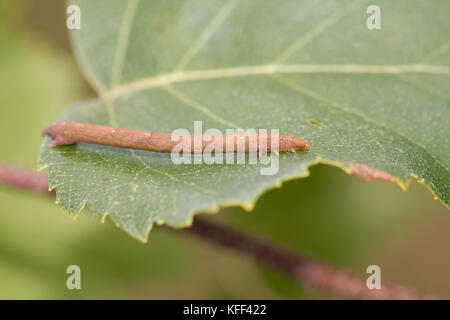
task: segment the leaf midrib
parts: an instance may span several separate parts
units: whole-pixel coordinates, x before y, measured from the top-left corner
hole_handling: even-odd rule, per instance
[[[123,95],[149,88],[166,86],[171,84],[190,81],[205,80],[250,76],[257,75],[290,74],[313,73],[331,73],[354,74],[392,74],[415,73],[441,74],[450,75],[450,67],[441,65],[437,65],[419,64],[389,65],[368,65],[346,64],[308,64],[286,65],[264,65],[233,67],[225,68],[196,70],[180,72],[175,72],[144,78],[115,87],[109,90],[102,89],[98,90],[99,96],[106,100],[112,100]]]

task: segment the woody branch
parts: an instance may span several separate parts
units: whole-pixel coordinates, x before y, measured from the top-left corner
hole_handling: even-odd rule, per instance
[[[360,276],[349,273],[293,251],[270,244],[260,239],[232,230],[225,226],[219,225],[197,217],[191,227],[180,230],[170,229],[177,233],[186,233],[202,238],[211,243],[222,247],[234,250],[240,253],[287,275],[300,284],[322,292],[326,294],[356,299],[432,299],[434,296],[422,294],[398,285],[384,284],[380,290],[369,290],[366,285],[366,279]],[[0,184],[49,195],[54,197],[54,192],[48,192],[47,176],[27,170],[15,168],[0,163]]]

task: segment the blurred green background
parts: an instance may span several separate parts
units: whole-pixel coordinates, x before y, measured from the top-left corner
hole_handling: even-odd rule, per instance
[[[0,186],[0,299],[105,299],[109,298],[160,299],[265,299],[332,298],[293,284],[287,278],[260,266],[234,252],[211,246],[187,235],[156,228],[151,232],[149,244],[143,244],[129,237],[110,222],[101,225],[86,210],[75,223],[48,197]],[[227,224],[343,268],[364,275],[368,265],[375,264],[381,266],[382,281],[389,281],[450,298],[450,251],[450,216],[448,210],[422,185],[414,181],[406,193],[390,183],[375,181],[369,184],[336,168],[321,165],[312,168],[310,178],[289,182],[261,197],[254,211],[249,213],[237,208],[225,209],[208,219]],[[94,95],[78,69],[67,37],[64,0],[21,1],[0,1],[0,161],[24,167],[36,168],[41,139],[40,134],[43,128],[57,118],[65,107]],[[67,290],[65,269],[73,263],[81,267],[81,290]]]

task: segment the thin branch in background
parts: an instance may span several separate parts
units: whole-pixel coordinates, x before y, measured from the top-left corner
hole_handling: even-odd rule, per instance
[[[319,261],[268,243],[253,237],[196,217],[192,226],[181,230],[169,229],[177,233],[181,232],[191,234],[204,239],[216,245],[234,250],[252,258],[259,263],[266,265],[287,275],[300,284],[322,292],[329,295],[336,295],[340,297],[359,299],[435,299],[436,297],[419,293],[397,285],[382,284],[382,290],[369,290],[366,285],[366,278],[343,271]],[[48,182],[46,176],[32,171],[9,167],[0,163],[0,184],[17,187],[22,189],[40,192],[45,194],[54,195],[54,192],[48,192]]]
[[[328,294],[357,299],[433,299],[434,297],[430,295],[424,295],[400,286],[382,284],[382,289],[378,290],[371,290],[367,288],[365,278],[355,275],[349,273],[327,265],[322,262],[268,243],[254,237],[231,230],[227,227],[218,225],[204,220],[197,217],[191,227],[183,230],[185,232],[194,234],[208,241],[226,248],[232,249],[252,258],[257,261],[284,273],[289,276],[301,285],[315,289]]]
[[[40,174],[30,170],[11,167],[0,163],[0,184],[4,184],[27,190],[36,192],[41,193],[45,193],[54,194],[54,189],[51,193],[48,189],[48,179],[46,175]]]

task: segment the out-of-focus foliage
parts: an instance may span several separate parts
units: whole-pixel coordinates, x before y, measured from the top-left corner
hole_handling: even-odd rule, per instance
[[[148,244],[144,245],[130,238],[108,221],[103,225],[87,214],[82,214],[75,223],[50,198],[0,186],[0,298],[42,298],[84,298],[88,299],[117,298],[317,298],[316,294],[299,289],[286,278],[256,265],[246,258],[177,233],[156,229]],[[382,281],[393,281],[450,297],[450,279],[447,275],[450,265],[450,257],[448,253],[450,217],[444,206],[431,198],[429,192],[421,184],[413,183],[409,192],[403,192],[396,186],[383,182],[366,183],[337,169],[320,166],[313,168],[309,178],[287,183],[281,188],[269,192],[261,198],[253,212],[247,213],[235,208],[227,209],[220,215],[207,217],[290,247],[362,274],[370,263],[381,265]],[[0,17],[11,17],[7,20],[0,19],[1,42],[0,61],[0,160],[35,168],[39,150],[41,130],[71,102],[89,96],[88,92],[79,90],[84,87],[73,60],[44,34],[33,31],[28,22],[15,18],[36,7],[37,1],[2,1]],[[82,291],[69,291],[66,287],[66,267],[72,264],[80,265],[82,274]],[[62,2],[58,0],[39,1],[50,16],[64,14]],[[64,25],[52,26],[65,34]],[[47,19],[40,24],[51,24],[52,20]]]

